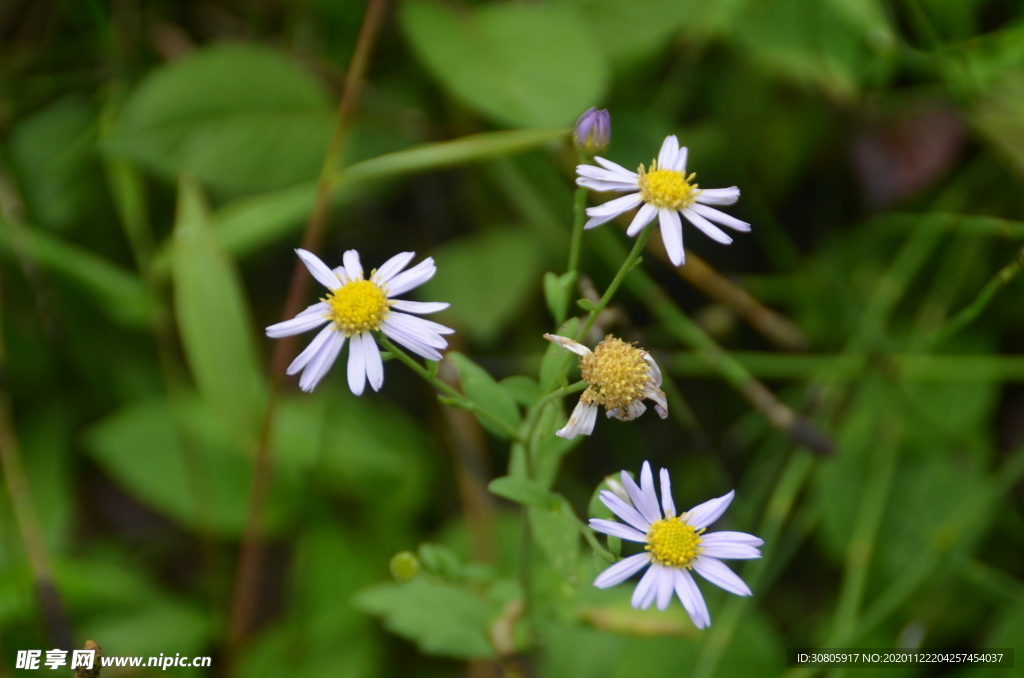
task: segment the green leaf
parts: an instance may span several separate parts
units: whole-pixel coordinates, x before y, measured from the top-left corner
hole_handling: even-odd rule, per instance
[[[460,659],[489,658],[494,655],[488,639],[488,626],[493,613],[486,602],[463,590],[449,585],[432,583],[421,577],[411,582],[400,584],[388,583],[367,588],[356,595],[353,602],[359,609],[382,618],[387,629],[415,643],[423,653]]]
[[[486,344],[497,340],[534,294],[543,254],[536,241],[520,231],[510,229],[491,231],[462,238],[436,250],[433,255],[438,264],[438,273],[423,288],[423,299],[441,299],[452,304],[449,313],[458,328],[467,332],[473,340]]]
[[[478,409],[513,430],[517,429],[521,422],[521,418],[514,400],[486,371],[458,352],[448,352],[447,357],[455,366],[459,373],[462,386],[465,393]],[[507,438],[508,433],[497,428],[485,418],[479,417],[481,424],[497,435]]]
[[[534,379],[524,375],[513,375],[500,381],[499,384],[513,399],[517,404],[528,407],[537,401],[541,396],[538,385]]]
[[[579,529],[571,515],[572,510],[562,497],[558,497],[552,508],[528,507],[528,513],[533,539],[563,582],[573,586],[577,583],[578,577],[579,545]]]
[[[557,497],[543,486],[526,478],[511,476],[504,476],[492,480],[488,486],[489,492],[520,504],[549,509]]]
[[[231,193],[267,190],[317,178],[334,124],[330,98],[313,77],[285,56],[268,48],[231,43],[203,49],[155,70],[127,98],[120,120],[103,145],[111,152],[131,158],[169,179],[188,171],[215,190]]]
[[[608,68],[602,51],[596,45],[577,14],[569,8],[538,4],[499,4],[458,11],[432,1],[417,0],[402,4],[400,15],[403,30],[420,59],[441,83],[464,102],[499,122],[513,126],[547,126],[568,124],[602,97],[608,78]]]
[[[265,405],[265,388],[253,338],[254,330],[240,277],[232,261],[219,248],[210,230],[206,207],[198,187],[191,180],[183,179],[179,186],[179,198],[174,237],[173,279],[175,316],[189,367],[201,394],[225,422],[243,448],[254,444]]]
[[[570,293],[579,275],[573,270],[560,276],[550,272],[545,273],[543,280],[545,297],[549,311],[557,323],[563,323],[567,314]]]

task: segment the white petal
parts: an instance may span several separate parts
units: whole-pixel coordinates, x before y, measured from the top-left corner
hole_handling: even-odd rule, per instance
[[[629,170],[618,164],[601,157],[594,157],[595,161],[600,165],[606,169],[626,176],[635,181],[638,177],[638,173]]]
[[[279,338],[305,332],[320,326],[329,321],[322,313],[303,313],[290,320],[277,323],[266,328],[266,336],[273,338]]]
[[[381,324],[381,330],[390,339],[422,357],[433,360],[441,360],[442,356],[437,349],[446,347],[447,343],[443,338],[434,334],[425,337],[413,325],[402,322],[402,318],[411,316],[405,316],[404,314],[392,313]],[[442,344],[437,347],[430,344]]]
[[[667,469],[663,468],[660,471],[661,497],[662,507],[665,517],[675,516],[676,512],[674,502],[671,493],[671,485],[669,473]]]
[[[729,592],[742,596],[749,596],[753,594],[743,580],[721,561],[709,556],[701,555],[692,561],[692,568],[710,582]]]
[[[585,346],[572,339],[558,335],[548,334],[543,334],[544,338],[580,356],[586,356],[591,354],[591,350]]]
[[[734,217],[714,208],[695,203],[687,208],[712,221],[741,232],[749,232],[751,228],[750,224]]]
[[[655,566],[651,566],[644,574],[633,593],[631,601],[632,608],[640,609],[645,609],[651,605],[657,590],[658,570]]]
[[[702,542],[709,543],[730,543],[741,544],[756,547],[763,545],[764,541],[752,534],[735,531],[719,531],[708,533],[702,536]]]
[[[388,283],[387,289],[389,298],[396,297],[424,283],[433,277],[436,272],[433,258],[429,257],[410,269],[394,276]]]
[[[403,325],[414,329],[417,334],[422,336],[425,340],[429,339],[428,343],[435,342],[439,348],[447,346],[447,342],[440,336],[455,333],[453,329],[430,320],[398,312],[391,312],[388,317],[393,319]]]
[[[318,353],[333,333],[337,333],[331,324],[321,330],[305,349],[293,360],[286,370],[286,374],[291,375],[295,374],[302,370],[314,355]],[[342,335],[342,341],[344,341],[344,335]]]
[[[660,209],[658,213],[663,242],[671,262],[676,266],[682,265],[685,261],[682,228],[678,213],[674,210]]]
[[[606,192],[610,191],[623,192],[635,192],[638,188],[636,183],[612,182],[602,181],[594,179],[583,178],[579,178],[575,181],[577,185],[583,187],[599,192]]]
[[[604,490],[599,493],[600,500],[621,519],[641,532],[646,534],[651,526],[651,521],[646,520],[644,516],[633,506],[624,501],[615,494],[607,490]]]
[[[358,280],[363,278],[363,268],[357,251],[353,249],[345,252],[343,256],[343,261],[346,272],[350,280]]]
[[[307,268],[317,281],[329,289],[334,290],[341,286],[341,282],[336,274],[329,268],[315,255],[303,249],[295,249],[296,252]]]
[[[644,356],[650,366],[650,372],[655,384],[660,387],[662,384],[662,373],[653,356],[649,353]]]
[[[596,420],[598,409],[597,405],[584,403],[581,399],[576,405],[566,425],[561,429],[555,432],[557,436],[567,439],[571,439],[578,435],[589,435],[592,433]]]
[[[620,167],[617,170],[613,169],[605,169],[588,165],[581,165],[577,167],[577,175],[582,178],[596,180],[601,182],[631,184],[634,188],[638,186],[638,174],[627,171]]]
[[[695,226],[714,240],[723,244],[732,244],[732,238],[719,228],[693,210],[693,205],[682,210],[683,215]]]
[[[353,335],[350,340],[349,353],[347,367],[347,377],[349,386],[352,393],[357,396],[361,395],[365,387],[366,369],[366,359],[363,342],[360,335]]]
[[[755,536],[740,532],[721,531],[703,535],[701,539],[701,546],[703,550],[703,555],[721,559],[752,559],[761,557],[761,552],[756,547],[762,545],[763,541]]]
[[[648,204],[644,204],[637,213],[627,229],[627,235],[631,237],[636,235],[656,217],[658,213],[658,209],[652,205]]]
[[[640,486],[644,496],[646,505],[653,508],[657,519],[661,519],[662,515],[658,510],[658,498],[655,489],[652,469],[648,461],[645,460],[642,466]]]
[[[709,500],[695,507],[686,513],[686,522],[697,530],[706,527],[716,521],[726,510],[734,497],[735,491],[730,491],[729,493],[720,497]]]
[[[674,572],[675,568],[668,568],[655,564],[651,568],[658,568],[662,571],[657,575],[657,608],[662,611],[666,610],[672,599],[672,595],[674,590]]]
[[[320,301],[309,306],[298,314],[297,314],[296,318],[303,316],[319,314],[320,315],[327,315],[330,311],[330,305],[326,302]]]
[[[604,570],[595,580],[593,585],[598,588],[608,588],[616,585],[626,580],[645,566],[650,560],[650,554],[645,552],[623,559]]]
[[[367,379],[374,391],[379,391],[382,386],[384,378],[382,359],[379,350],[373,337],[369,331],[357,336],[362,337],[364,355]]]
[[[379,268],[374,276],[376,282],[381,283],[389,282],[391,279],[405,268],[415,255],[415,252],[402,252],[390,258]]]
[[[392,308],[403,311],[421,314],[428,314],[438,312],[448,308],[451,304],[444,302],[420,302],[405,300],[397,300],[392,304]]]
[[[666,419],[668,415],[668,406],[665,393],[660,389],[650,384],[644,387],[643,395],[652,400],[655,404],[655,409],[661,419]]]
[[[647,538],[645,534],[627,525],[614,521],[599,519],[589,519],[589,526],[596,531],[600,532],[631,541],[642,543],[646,543]]]
[[[613,217],[638,206],[642,201],[641,197],[639,193],[635,193],[630,195],[619,197],[597,206],[586,209],[587,215],[593,217],[605,216],[610,214]]]
[[[688,571],[681,569],[675,569],[673,576],[675,588],[677,594],[695,626],[699,629],[707,628],[711,622],[709,613],[702,595],[694,580]]]
[[[727,205],[734,204],[740,196],[740,190],[735,186],[727,188],[719,189],[704,189],[696,196],[696,202],[711,205]]]
[[[333,270],[334,274],[338,277],[342,285],[346,284],[352,280],[348,275],[348,273],[343,265],[334,268]]]
[[[637,511],[643,516],[648,524],[642,528],[645,533],[651,524],[662,518],[658,508],[658,503],[656,497],[652,500],[648,497],[645,494],[629,474],[624,471],[620,474],[625,489]],[[645,464],[649,473],[649,465]]]
[[[311,392],[332,367],[345,341],[345,336],[339,332],[333,331],[317,354],[310,359],[300,378],[299,386],[301,390]]]
[[[668,135],[665,139],[659,152],[657,165],[659,169],[674,169],[679,149],[678,138],[674,135]]]
[[[680,147],[679,151],[677,155],[674,169],[684,174],[685,175],[688,153],[688,147]]]

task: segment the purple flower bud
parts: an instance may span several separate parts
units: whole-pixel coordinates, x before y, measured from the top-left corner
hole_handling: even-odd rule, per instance
[[[602,152],[607,149],[610,141],[611,131],[610,113],[605,109],[599,110],[592,106],[577,121],[573,134],[574,142],[579,149],[591,154]]]

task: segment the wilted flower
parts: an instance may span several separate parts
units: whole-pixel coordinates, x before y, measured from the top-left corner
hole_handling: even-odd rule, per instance
[[[620,476],[631,501],[627,502],[608,490],[600,492],[601,501],[625,523],[600,519],[590,519],[591,529],[623,539],[645,544],[645,552],[625,558],[606,569],[593,582],[597,588],[607,588],[619,584],[648,565],[648,569],[634,591],[631,602],[634,608],[647,609],[655,600],[660,610],[666,610],[675,592],[697,628],[709,627],[711,620],[705,602],[689,570],[693,570],[718,587],[740,596],[752,595],[748,586],[719,559],[760,559],[763,540],[747,533],[724,531],[705,534],[705,529],[723,514],[733,499],[734,492],[705,502],[678,516],[672,499],[669,474],[666,469],[661,469],[661,509],[655,491],[650,464],[645,461],[642,468],[640,487],[624,470]]]
[[[611,129],[611,121],[609,112],[605,109],[597,109],[591,106],[578,120],[574,129],[573,138],[577,147],[590,154],[604,152],[610,143]]]
[[[545,338],[581,356],[579,363],[582,377],[588,384],[565,427],[556,432],[558,436],[569,439],[579,434],[590,435],[594,426],[599,405],[603,405],[609,418],[614,417],[623,421],[631,421],[647,410],[642,400],[648,398],[654,401],[656,410],[662,419],[667,418],[667,402],[665,394],[660,388],[662,376],[657,364],[647,351],[609,335],[592,350],[570,338],[545,333]]]
[[[583,165],[577,166],[577,184],[597,191],[636,192],[587,209],[588,221],[584,228],[594,228],[638,206],[639,210],[627,230],[628,236],[635,236],[657,216],[659,220],[662,238],[670,259],[674,265],[683,265],[685,258],[680,213],[711,238],[723,244],[730,244],[733,239],[711,221],[744,233],[750,230],[749,224],[713,208],[708,205],[728,205],[736,202],[740,194],[738,187],[700,190],[694,181],[695,174],[685,175],[688,148],[680,148],[676,137],[672,135],[665,138],[658,157],[646,170],[642,164],[635,173],[601,157],[594,158],[601,167]]]
[[[441,360],[439,350],[448,346],[442,335],[455,332],[446,326],[408,314],[433,313],[448,308],[447,303],[400,300],[394,298],[428,281],[436,271],[433,260],[429,257],[409,270],[404,270],[416,253],[404,252],[394,256],[364,279],[359,256],[355,250],[347,250],[343,256],[344,265],[331,270],[316,255],[298,248],[297,253],[315,279],[329,289],[327,296],[298,314],[294,319],[275,324],[265,329],[268,337],[277,338],[301,333],[328,324],[287,368],[287,375],[303,372],[299,384],[303,391],[312,391],[334,363],[347,338],[350,342],[347,376],[351,392],[361,396],[367,379],[374,390],[379,390],[383,383],[383,363],[372,333],[379,330],[390,339],[426,359]]]

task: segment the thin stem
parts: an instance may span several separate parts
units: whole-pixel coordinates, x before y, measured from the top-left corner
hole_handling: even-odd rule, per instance
[[[228,665],[232,664],[239,648],[250,632],[262,564],[263,516],[269,492],[271,472],[270,443],[277,397],[287,365],[294,352],[295,337],[286,337],[275,343],[271,368],[271,385],[263,424],[254,457],[252,486],[235,583],[234,597],[228,625]],[[334,171],[341,159],[353,116],[383,16],[386,0],[369,0],[351,62],[347,71],[334,129],[320,172],[316,197],[302,240],[302,248],[314,252],[319,250],[325,233]],[[284,319],[293,318],[303,306],[309,287],[309,277],[301,263],[296,262],[283,314]]]
[[[473,412],[504,433],[514,440],[520,440],[519,432],[477,407],[476,403],[431,373],[414,359],[396,346],[382,334],[378,334],[377,339],[392,354],[430,384],[449,397],[449,404],[458,408]]]
[[[577,334],[576,341],[580,341],[584,338],[591,328],[602,310],[607,307],[623,280],[639,259],[646,243],[653,231],[656,222],[652,222],[646,226],[637,238],[631,251],[596,306],[590,313],[583,326]]]
[[[583,228],[585,217],[585,209],[587,194],[587,189],[581,187],[576,189],[574,196],[574,218],[567,269],[567,272],[574,272],[578,270],[580,252]]]

